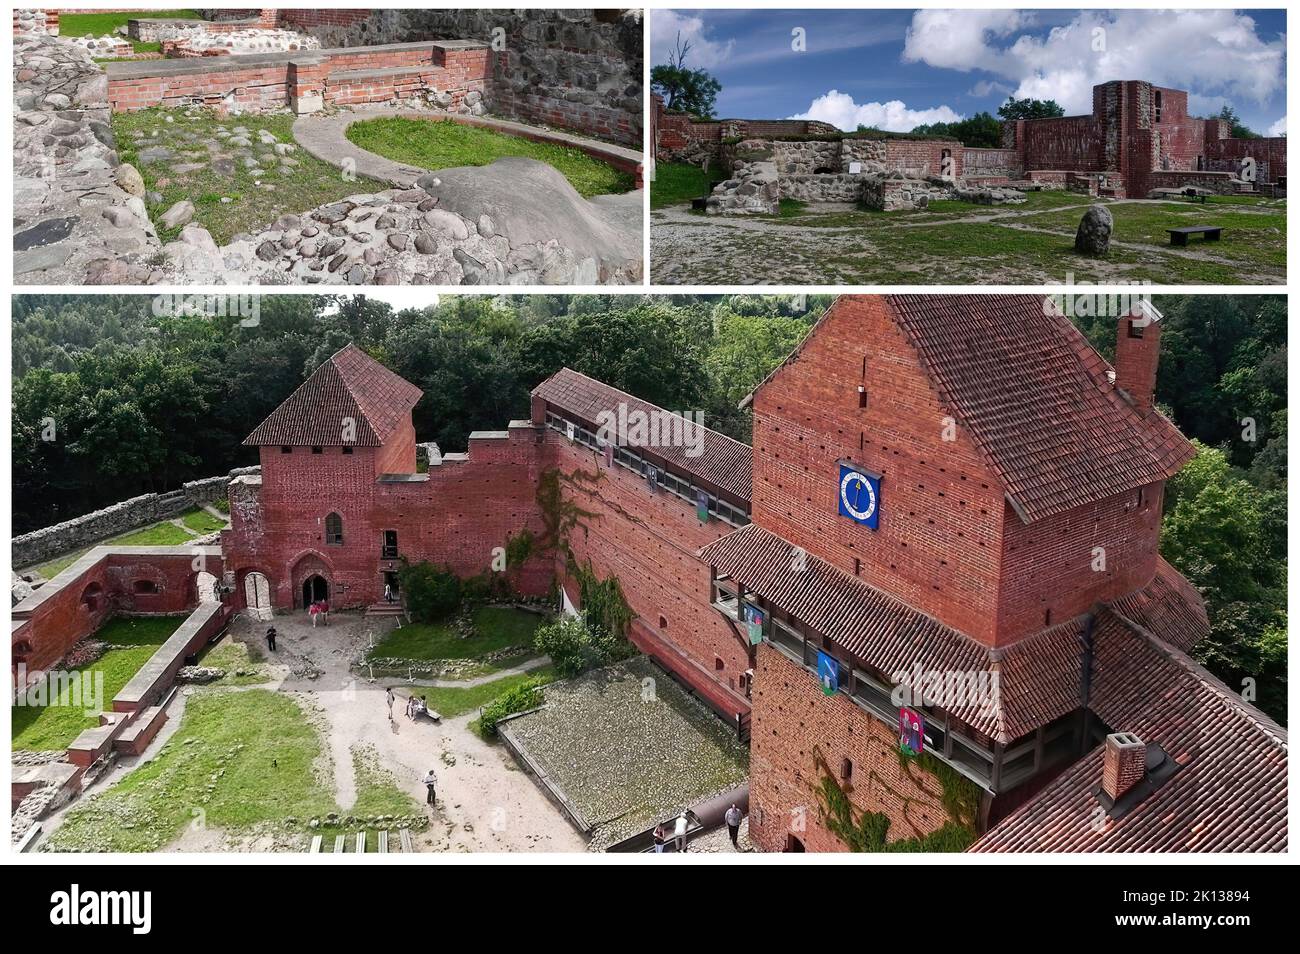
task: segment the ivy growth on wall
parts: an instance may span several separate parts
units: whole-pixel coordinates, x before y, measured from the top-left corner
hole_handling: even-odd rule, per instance
[[[940,801],[949,819],[938,829],[925,835],[920,834],[890,842],[887,837],[892,821],[883,813],[857,810],[818,749],[814,749],[814,763],[821,779],[814,790],[823,824],[852,851],[897,853],[916,852],[960,852],[969,847],[976,838],[976,822],[980,796],[979,787],[927,753],[916,756],[898,753],[904,774],[922,791],[926,790],[925,779],[915,774],[918,770],[942,785]],[[917,800],[886,786],[887,790],[906,805]],[[884,780],[872,772],[871,777],[884,785]]]
[[[587,472],[578,468],[567,475],[556,467],[545,471],[540,475],[536,497],[543,521],[543,535],[536,543],[543,550],[559,548],[568,553],[568,534],[575,529],[582,529],[585,535],[589,530],[583,520],[596,518],[598,514],[583,509],[564,494],[565,486],[591,486],[604,479],[599,470]]]

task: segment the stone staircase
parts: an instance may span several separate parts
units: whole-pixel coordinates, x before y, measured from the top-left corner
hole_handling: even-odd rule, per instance
[[[403,616],[405,612],[404,608],[400,602],[389,603],[381,601],[367,606],[365,613],[365,617],[399,617]]]

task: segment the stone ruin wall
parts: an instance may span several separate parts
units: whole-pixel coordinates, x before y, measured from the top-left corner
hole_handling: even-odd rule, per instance
[[[525,122],[548,125],[638,148],[642,146],[643,109],[642,88],[643,64],[641,11],[637,10],[553,9],[549,10],[401,9],[397,10],[280,11],[280,25],[302,30],[330,47],[467,39],[489,43],[502,38],[505,46],[495,53],[493,112]]]
[[[13,567],[30,566],[123,533],[163,520],[172,519],[192,507],[209,504],[226,496],[226,488],[235,476],[259,473],[259,467],[233,469],[229,474],[188,482],[179,490],[166,493],[141,495],[57,524],[16,536],[10,545]]]

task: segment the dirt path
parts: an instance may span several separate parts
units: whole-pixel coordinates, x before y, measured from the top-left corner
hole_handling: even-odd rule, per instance
[[[349,613],[332,615],[330,626],[314,628],[299,616],[277,616],[278,649],[272,661],[288,665],[290,674],[279,690],[306,693],[322,712],[325,738],[331,756],[339,806],[346,810],[357,798],[352,753],[356,746],[371,746],[378,754],[379,766],[395,774],[398,786],[421,802],[425,802],[424,774],[433,767],[439,779],[437,808],[432,812],[428,840],[432,851],[584,851],[587,844],[502,747],[486,743],[468,729],[473,713],[437,724],[406,720],[404,698],[398,697],[389,720],[385,683],[359,679],[350,671],[350,664],[388,624]],[[454,686],[468,686],[545,665],[544,657],[479,680],[441,681]],[[240,638],[257,639],[263,624],[248,624]]]

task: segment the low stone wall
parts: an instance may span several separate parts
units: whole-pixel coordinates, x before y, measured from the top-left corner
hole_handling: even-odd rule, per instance
[[[170,519],[192,507],[211,503],[225,496],[225,488],[234,477],[245,474],[260,473],[260,467],[233,469],[229,474],[186,483],[181,490],[163,494],[148,494],[139,496],[55,525],[14,537],[11,546],[13,565],[19,567],[34,565],[107,538],[162,520]]]
[[[864,176],[855,174],[840,173],[836,174],[811,174],[781,175],[780,180],[781,198],[789,198],[805,202],[859,202],[862,198]]]
[[[185,663],[186,658],[194,654],[224,627],[230,615],[230,608],[219,602],[201,603],[193,612],[114,697],[111,708],[115,712],[134,712],[155,704],[175,680],[176,674]]]
[[[919,179],[900,177],[868,177],[863,180],[862,190],[864,203],[871,208],[886,211],[925,209],[932,200],[953,198],[954,184],[938,179]]]
[[[1229,172],[1162,171],[1150,173],[1147,177],[1148,190],[1173,188],[1182,189],[1192,187],[1219,195],[1234,195],[1247,191],[1246,184]]]
[[[59,36],[59,10],[25,10],[13,9],[13,33],[14,37],[25,36],[42,36],[46,35]]]
[[[363,102],[386,102],[395,98],[399,75],[406,79],[417,79],[421,89],[435,97],[445,93],[447,107],[475,114],[484,112],[492,66],[492,51],[484,44],[474,41],[442,41],[289,53],[276,53],[108,64],[108,97],[113,111],[131,111],[159,106],[207,105],[254,111],[290,106],[297,113],[314,112],[332,101],[348,104]]]

